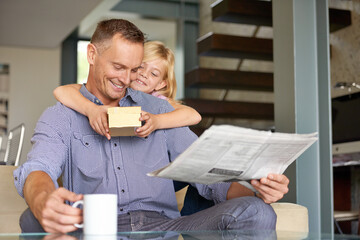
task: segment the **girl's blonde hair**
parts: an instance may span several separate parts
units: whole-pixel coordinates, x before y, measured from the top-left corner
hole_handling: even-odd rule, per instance
[[[144,55],[143,62],[146,62],[158,59],[162,59],[164,63],[165,68],[164,79],[166,82],[166,86],[156,92],[170,99],[174,100],[176,95],[177,88],[175,75],[174,70],[174,66],[175,62],[174,55],[171,49],[167,48],[162,42],[156,41],[149,41],[144,44]]]

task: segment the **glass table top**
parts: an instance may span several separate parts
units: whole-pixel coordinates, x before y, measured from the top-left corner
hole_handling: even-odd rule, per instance
[[[11,240],[15,239],[28,240],[70,240],[126,240],[134,239],[139,240],[143,239],[182,240],[215,240],[219,239],[226,240],[233,240],[237,239],[241,240],[266,239],[264,240],[281,239],[293,239],[291,240],[300,239],[360,239],[360,236],[346,235],[322,234],[317,234],[293,232],[260,231],[230,230],[228,231],[199,231],[177,232],[121,232],[116,235],[96,236],[98,235],[84,235],[81,233],[57,234],[43,234],[39,233],[27,234],[12,234],[0,233],[0,240],[7,239]]]

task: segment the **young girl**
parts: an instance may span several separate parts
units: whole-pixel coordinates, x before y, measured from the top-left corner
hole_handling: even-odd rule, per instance
[[[175,101],[176,89],[176,81],[174,71],[174,55],[172,51],[159,41],[151,41],[144,44],[144,59],[138,71],[137,79],[130,83],[131,88],[150,94],[159,98],[167,100],[175,109],[174,111],[167,113],[156,115],[142,111],[140,121],[144,121],[147,123],[136,130],[136,134],[140,137],[146,137],[152,132],[157,129],[162,129],[187,126],[194,125],[200,122],[201,118],[200,114],[194,109],[179,103]],[[98,133],[105,136],[110,140],[107,118],[107,110],[108,106],[102,105],[96,105],[81,95],[79,91],[81,84],[71,84],[57,87],[54,91],[55,98],[66,106],[71,108],[88,117],[91,127]]]

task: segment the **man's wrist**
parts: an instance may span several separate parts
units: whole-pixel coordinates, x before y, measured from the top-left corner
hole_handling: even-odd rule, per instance
[[[30,203],[29,201],[28,203],[29,207],[33,213],[36,218],[39,219],[40,217],[39,215],[41,211],[41,208],[44,206],[49,194],[47,191],[42,191],[37,194],[35,194],[35,196]]]

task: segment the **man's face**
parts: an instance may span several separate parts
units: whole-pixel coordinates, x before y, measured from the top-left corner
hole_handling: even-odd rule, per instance
[[[137,76],[137,71],[141,64],[143,56],[143,44],[139,43],[132,43],[124,39],[122,39],[120,35],[116,35],[107,43],[107,47],[103,50],[96,49],[94,52],[94,57],[88,56],[90,65],[91,66],[90,75],[88,80],[88,84],[90,83],[89,90],[105,104],[117,104],[119,100],[125,95],[126,89],[130,84],[130,80],[135,80]]]

